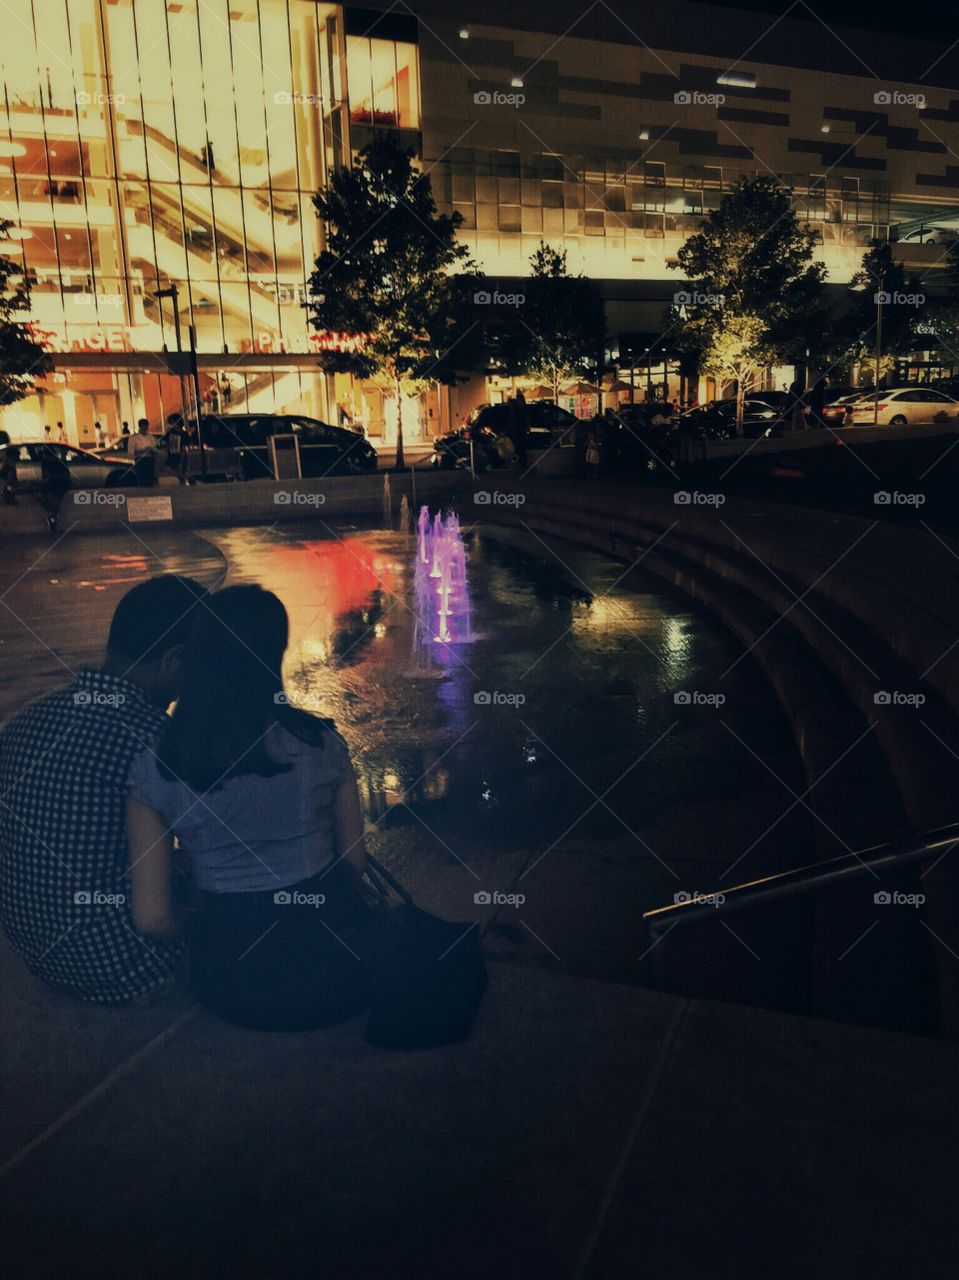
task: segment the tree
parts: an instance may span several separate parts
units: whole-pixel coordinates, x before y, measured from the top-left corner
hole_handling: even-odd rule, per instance
[[[14,223],[8,220],[0,220],[0,407],[15,403],[35,390],[36,380],[51,370],[53,361],[34,336],[30,324],[18,318],[29,311],[30,303],[29,289],[20,264],[3,252],[3,245],[14,242],[11,232]]]
[[[556,250],[542,241],[530,259],[531,273],[523,284],[525,302],[516,310],[520,324],[516,329],[517,346],[514,358],[519,367],[550,386],[554,400],[558,398],[562,383],[589,371],[597,365],[605,329],[602,301],[594,283],[582,275],[571,275],[568,270],[566,250]]]
[[[886,240],[873,239],[863,256],[862,264],[850,281],[853,336],[850,348],[850,357],[863,363],[871,363],[874,370],[874,381],[877,388],[884,373],[889,371],[896,355],[907,355],[914,345],[916,325],[920,318],[925,302],[918,276],[907,278],[904,265],[895,259],[892,243]],[[881,312],[881,333],[877,332]]]
[[[414,392],[428,380],[450,384],[471,367],[476,352],[468,337],[479,325],[472,303],[480,279],[465,247],[457,243],[456,232],[463,218],[438,214],[428,177],[415,169],[412,150],[404,149],[395,133],[381,133],[359,153],[353,166],[335,169],[326,188],[314,196],[314,205],[326,228],[326,246],[316,260],[308,309],[313,327],[352,337],[347,349],[323,352],[319,364],[329,371],[382,380],[397,400],[397,466],[404,466],[402,394]]]
[[[742,435],[743,400],[760,370],[773,362],[796,358],[803,353],[810,317],[823,308],[825,265],[814,260],[815,237],[808,227],[801,226],[793,210],[790,193],[771,177],[743,178],[680,249],[674,266],[682,270],[690,288],[678,294],[666,322],[678,328],[678,344],[699,358],[700,367],[722,377],[737,380],[737,434]]]

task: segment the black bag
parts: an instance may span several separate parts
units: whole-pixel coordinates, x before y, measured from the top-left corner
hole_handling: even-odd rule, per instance
[[[371,1009],[364,1036],[366,1043],[389,1048],[414,1049],[454,1043],[468,1037],[489,978],[481,952],[479,924],[448,922],[417,907],[405,889],[377,861],[368,857],[368,868],[361,887],[371,909],[357,939],[359,953],[370,971],[372,983]],[[404,900],[401,906],[387,906],[390,887]]]

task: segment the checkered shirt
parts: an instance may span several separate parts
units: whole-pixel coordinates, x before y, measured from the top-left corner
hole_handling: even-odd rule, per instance
[[[138,936],[131,916],[125,817],[128,777],[133,759],[155,740],[166,719],[136,684],[101,672],[80,671],[75,684],[40,700],[22,711],[0,731],[0,916],[13,946],[34,973],[54,987],[96,1004],[121,1004],[139,998],[169,980],[184,945]]]

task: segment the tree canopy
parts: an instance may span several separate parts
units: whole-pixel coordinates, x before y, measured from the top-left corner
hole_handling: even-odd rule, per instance
[[[456,240],[462,216],[438,214],[428,175],[417,170],[412,154],[394,133],[380,133],[360,152],[352,166],[335,169],[326,188],[314,196],[314,205],[325,228],[325,246],[316,261],[308,307],[313,327],[357,339],[346,349],[326,351],[319,356],[321,366],[333,372],[348,372],[362,378],[381,379],[396,398],[398,413],[397,464],[403,465],[402,395],[428,380],[451,384],[475,363],[481,328],[472,297],[482,282],[466,248]]]
[[[28,322],[21,318],[29,311],[30,297],[22,267],[2,250],[3,244],[14,242],[11,233],[14,224],[8,220],[0,220],[0,405],[7,405],[17,402],[35,389],[36,380],[52,368],[52,360],[35,337]]]

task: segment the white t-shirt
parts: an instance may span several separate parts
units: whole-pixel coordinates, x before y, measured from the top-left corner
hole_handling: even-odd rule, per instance
[[[127,451],[129,455],[135,457],[154,448],[157,442],[155,437],[149,433],[144,434],[139,432],[131,435],[128,439]]]

